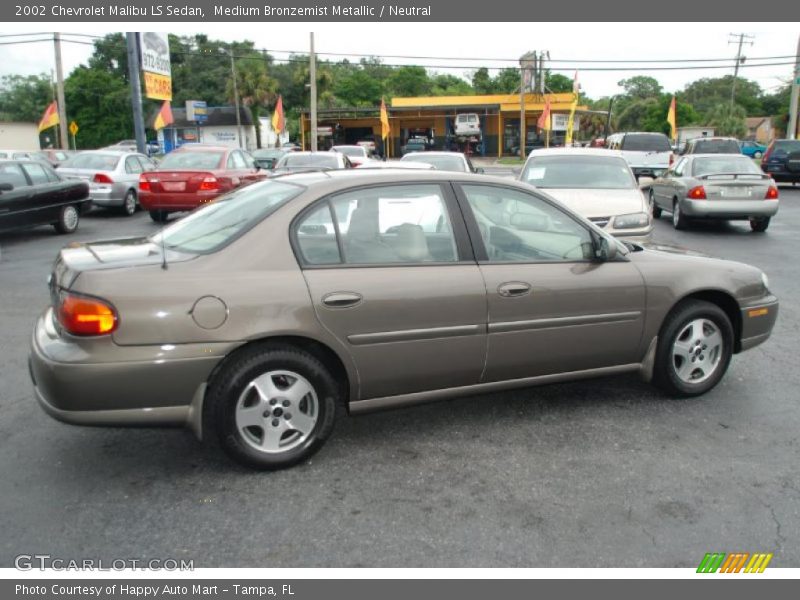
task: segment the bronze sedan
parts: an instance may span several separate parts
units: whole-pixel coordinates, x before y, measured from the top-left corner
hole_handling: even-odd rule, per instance
[[[385,169],[380,171],[330,171],[285,176],[241,188],[147,238],[91,243],[61,250],[50,280],[52,303],[35,324],[29,361],[38,403],[55,419],[84,425],[187,425],[200,437],[216,439],[234,459],[257,468],[275,469],[297,463],[314,453],[331,434],[337,405],[358,413],[471,394],[634,371],[676,397],[706,393],[721,380],[733,355],[769,338],[779,307],[761,270],[744,264],[652,250],[621,243],[529,184],[470,174]]]

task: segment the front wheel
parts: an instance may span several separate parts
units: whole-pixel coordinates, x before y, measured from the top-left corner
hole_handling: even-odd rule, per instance
[[[752,232],[762,232],[766,231],[769,225],[770,221],[770,217],[764,217],[762,218],[750,218],[750,224]]]
[[[332,432],[338,398],[337,385],[327,368],[311,354],[289,346],[259,345],[245,350],[233,357],[211,384],[207,398],[206,427],[215,429],[219,440],[226,453],[239,463],[256,469],[273,470],[288,467],[307,459],[321,447]]]
[[[725,374],[731,359],[734,339],[733,328],[727,314],[718,306],[707,301],[689,300],[678,306],[667,318],[659,335],[653,378],[658,386],[671,395],[687,397],[700,395],[715,387]]]
[[[167,221],[168,217],[168,212],[161,210],[149,210],[149,214],[152,220],[157,223],[163,223]]]
[[[79,223],[80,217],[78,209],[73,205],[67,205],[62,207],[59,213],[58,221],[53,225],[58,233],[65,234],[73,233],[77,228]]]

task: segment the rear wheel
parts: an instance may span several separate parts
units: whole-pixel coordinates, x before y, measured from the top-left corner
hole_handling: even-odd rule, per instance
[[[153,221],[159,223],[163,223],[167,221],[168,217],[168,212],[161,210],[150,210],[149,213],[150,216]]]
[[[128,190],[123,200],[123,202],[120,208],[121,213],[126,216],[130,216],[134,215],[137,209],[137,200],[136,193],[132,190]]]
[[[65,234],[73,233],[77,228],[79,223],[80,217],[78,209],[73,205],[66,205],[61,208],[58,220],[54,225],[55,228],[58,233]]]
[[[683,230],[687,228],[689,219],[682,212],[680,208],[680,203],[677,199],[673,199],[673,204],[672,219],[673,227],[677,230]]]
[[[656,384],[670,394],[685,397],[700,395],[712,389],[724,376],[731,358],[734,338],[732,325],[725,312],[718,306],[709,302],[697,300],[688,300],[677,306],[667,318],[659,335],[653,378]]]
[[[661,217],[662,209],[656,205],[654,190],[653,192],[652,187],[649,192],[649,199],[653,218],[658,219]]]
[[[762,232],[766,231],[769,225],[770,221],[770,217],[765,217],[763,218],[750,218],[750,224],[752,232]]]
[[[337,385],[327,368],[311,354],[290,346],[274,345],[259,345],[245,350],[231,359],[222,369],[208,390],[205,428],[210,432],[214,428],[225,452],[239,463],[256,469],[271,470],[288,467],[307,459],[321,447],[332,432],[338,398]]]

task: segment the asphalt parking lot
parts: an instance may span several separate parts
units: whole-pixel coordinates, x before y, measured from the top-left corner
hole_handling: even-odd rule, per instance
[[[735,357],[724,381],[704,398],[674,400],[630,376],[519,390],[340,420],[331,440],[310,462],[283,472],[254,474],[203,448],[188,431],[78,428],[48,418],[34,402],[26,364],[29,335],[35,318],[49,301],[45,280],[59,247],[70,241],[149,234],[157,229],[144,212],[128,218],[97,211],[84,218],[75,236],[56,236],[49,227],[0,235],[0,552],[0,567],[11,567],[18,554],[44,554],[64,558],[164,558],[193,559],[196,567],[603,567],[696,567],[706,552],[774,552],[771,567],[800,567],[800,480],[800,425],[798,347],[800,315],[800,187],[781,186],[781,210],[765,234],[752,234],[747,223],[698,224],[686,232],[673,231],[666,213],[656,225],[655,240],[753,264],[764,270],[782,303],[774,335],[765,345]]]

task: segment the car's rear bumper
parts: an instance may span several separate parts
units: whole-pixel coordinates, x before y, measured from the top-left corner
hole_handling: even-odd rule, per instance
[[[770,336],[777,318],[779,310],[779,301],[774,295],[768,296],[741,307],[741,336],[738,350],[742,351],[750,349],[766,341]]]
[[[681,211],[687,216],[699,218],[746,219],[753,217],[772,217],[778,212],[779,200],[694,200],[683,198],[681,202]]]
[[[89,194],[93,204],[100,207],[115,207],[122,206],[124,198],[129,188],[127,186],[115,184],[111,185],[103,185],[91,184]]]
[[[148,192],[140,191],[139,198],[140,206],[145,210],[181,211],[192,210],[217,198],[222,193],[218,191],[200,191],[188,193],[184,192]]]
[[[202,391],[212,370],[235,344],[192,344],[145,346],[119,346],[108,336],[78,340],[59,333],[53,324],[52,310],[48,309],[38,320],[33,331],[29,361],[29,369],[36,397],[45,412],[58,420],[74,424],[125,426],[129,425],[164,426],[191,424],[196,412],[193,408],[202,403]]]

